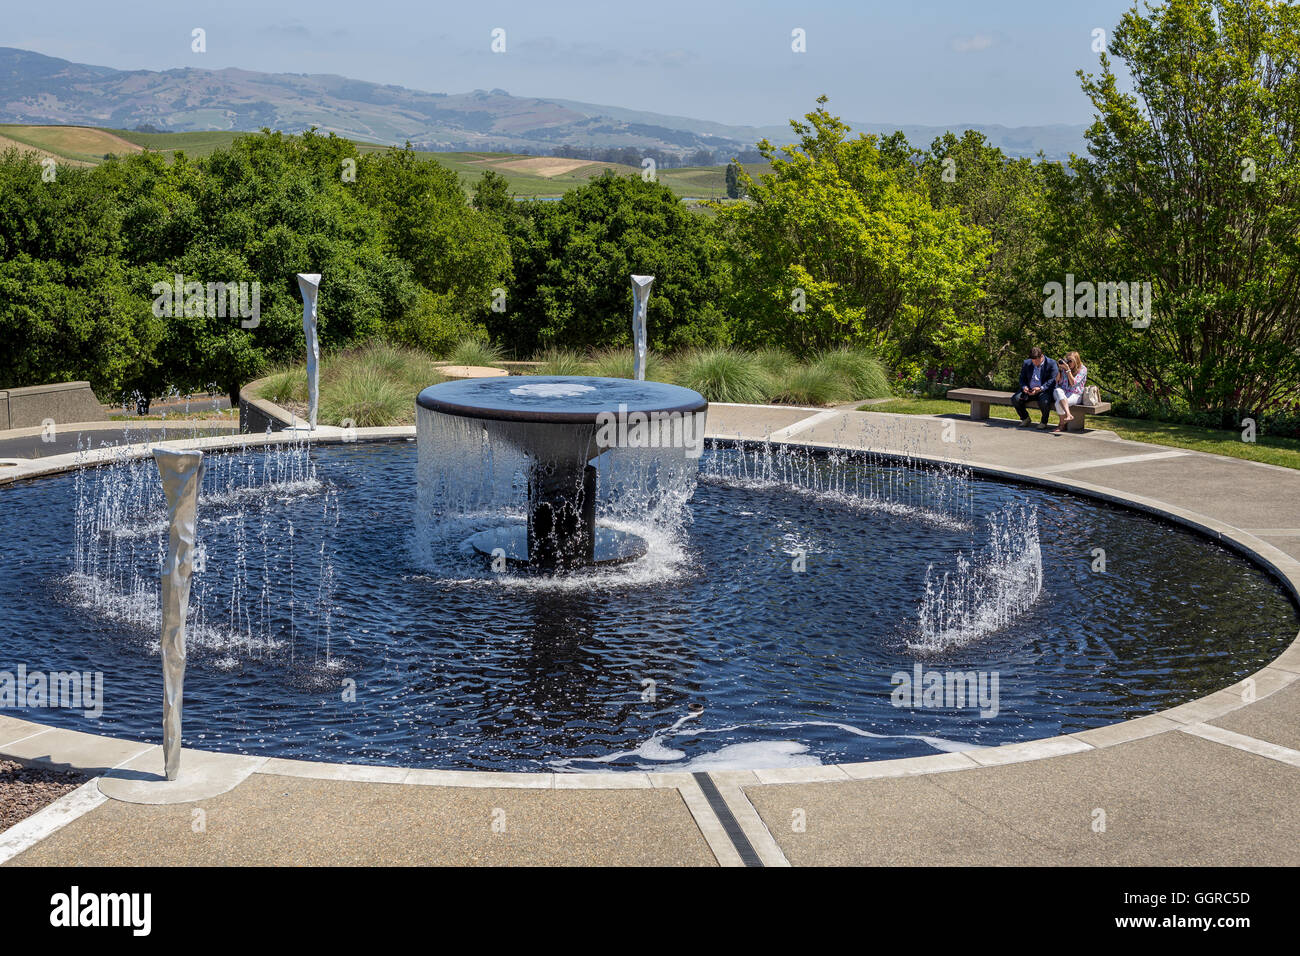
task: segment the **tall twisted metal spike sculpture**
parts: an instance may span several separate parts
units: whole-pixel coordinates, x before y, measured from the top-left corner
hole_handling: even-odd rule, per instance
[[[639,381],[645,381],[647,341],[647,307],[650,289],[655,277],[632,275],[631,280],[634,298],[633,330],[634,378]]]
[[[297,279],[304,303],[303,324],[307,350],[307,367],[309,398],[309,429],[316,429],[319,391],[319,356],[317,303],[321,274],[297,274]]]
[[[186,660],[185,622],[187,615],[194,559],[197,517],[197,502],[203,467],[203,453],[199,451],[183,451],[155,448],[153,453],[160,473],[168,509],[169,546],[161,581],[161,603],[162,617],[161,644],[164,679],[164,701],[163,714],[165,775],[168,780],[177,780],[180,767],[183,686]]]

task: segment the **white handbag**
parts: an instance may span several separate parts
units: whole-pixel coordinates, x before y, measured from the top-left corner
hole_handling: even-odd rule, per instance
[[[1094,385],[1089,385],[1084,388],[1082,399],[1084,404],[1091,405],[1097,405],[1101,403],[1099,388]]]

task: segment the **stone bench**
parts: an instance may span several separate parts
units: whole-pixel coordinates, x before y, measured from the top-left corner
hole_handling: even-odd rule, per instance
[[[988,419],[990,405],[1012,406],[1015,393],[971,388],[962,388],[947,391],[946,396],[949,400],[970,402],[970,420],[977,421]],[[1086,416],[1106,413],[1112,408],[1109,402],[1100,402],[1094,405],[1081,402],[1071,407],[1072,421],[1066,424],[1066,432],[1081,432],[1085,430]],[[1038,406],[1034,403],[1026,406],[1034,414]]]

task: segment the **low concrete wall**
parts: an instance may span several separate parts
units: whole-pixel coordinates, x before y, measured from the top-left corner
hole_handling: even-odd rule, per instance
[[[41,426],[49,419],[60,425],[108,420],[104,410],[87,382],[58,383],[4,390],[0,391],[0,429],[15,429]]]
[[[267,400],[256,397],[257,393],[265,379],[260,379],[243,386],[240,391],[239,412],[240,421],[239,432],[247,434],[261,434],[269,430],[279,431],[293,424],[292,415],[279,406]]]

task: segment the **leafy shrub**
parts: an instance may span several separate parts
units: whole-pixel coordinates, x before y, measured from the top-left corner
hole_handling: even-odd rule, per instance
[[[457,343],[475,335],[476,329],[481,337],[481,327],[476,327],[475,322],[454,310],[450,295],[437,295],[427,290],[421,290],[410,307],[389,322],[386,333],[395,343],[417,349],[432,355],[441,355],[453,349]]]
[[[1103,388],[1102,398],[1113,402],[1112,415],[1122,418],[1159,421],[1214,430],[1242,433],[1246,419],[1255,420],[1257,436],[1279,438],[1300,438],[1300,407],[1287,407],[1274,412],[1259,414],[1243,409],[1226,409],[1216,410],[1190,409],[1186,405],[1173,402],[1158,402],[1140,393],[1131,397],[1110,396]]]

